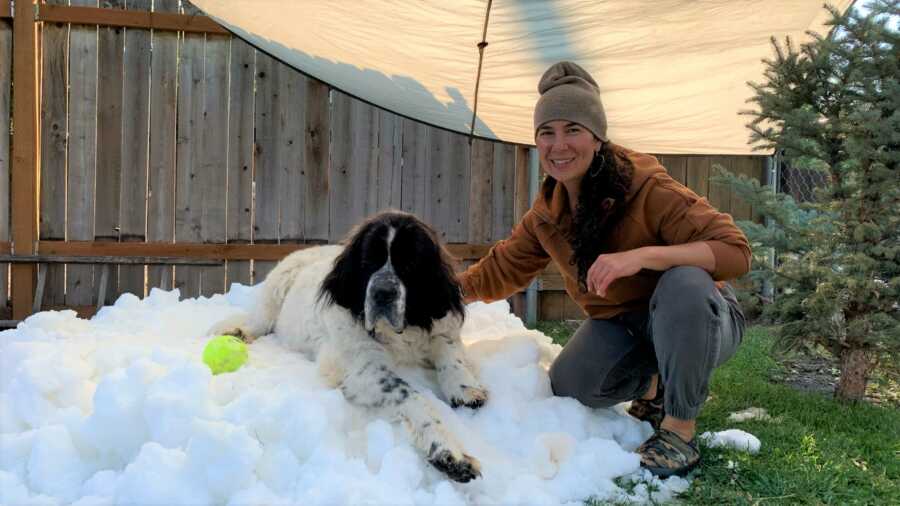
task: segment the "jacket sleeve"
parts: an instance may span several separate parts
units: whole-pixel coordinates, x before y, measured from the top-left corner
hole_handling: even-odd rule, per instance
[[[506,298],[525,287],[547,266],[551,259],[539,242],[534,232],[536,221],[533,211],[529,211],[515,227],[510,237],[495,244],[483,258],[458,276],[463,292],[464,298],[467,302],[477,300],[490,302]]]
[[[716,281],[733,279],[748,273],[750,266],[751,252],[748,240],[729,214],[717,211],[706,199],[700,197],[688,188],[673,180],[659,179],[652,189],[647,201],[647,220],[657,229],[659,236],[665,244],[673,245],[704,241],[711,249],[715,258],[715,269],[711,274]]]

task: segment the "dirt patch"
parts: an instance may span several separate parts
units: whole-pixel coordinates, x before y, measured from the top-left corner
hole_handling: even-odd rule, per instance
[[[781,360],[783,370],[774,373],[772,379],[777,382],[782,383],[804,392],[811,392],[829,395],[833,393],[838,381],[840,372],[835,361],[822,357],[799,355]]]
[[[774,382],[784,384],[801,391],[832,396],[839,380],[840,372],[838,360],[826,354],[816,354],[812,352],[803,352],[780,360],[783,370],[773,373],[772,378]],[[875,405],[900,407],[900,385],[890,379],[877,375],[868,383],[865,400]]]

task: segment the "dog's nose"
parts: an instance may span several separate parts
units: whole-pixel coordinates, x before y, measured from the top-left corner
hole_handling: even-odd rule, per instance
[[[381,286],[379,287],[373,287],[372,295],[375,302],[383,304],[388,303],[394,300],[397,295],[397,291],[395,287],[391,286]]]

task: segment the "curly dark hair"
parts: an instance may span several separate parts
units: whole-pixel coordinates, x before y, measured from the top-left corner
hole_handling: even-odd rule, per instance
[[[573,223],[573,230],[569,238],[573,248],[573,255],[569,263],[578,267],[578,283],[581,290],[586,291],[586,276],[591,266],[603,249],[609,235],[624,215],[626,195],[630,188],[634,171],[633,165],[621,151],[614,149],[610,142],[605,142],[591,163],[580,183],[579,201],[577,205]],[[549,201],[557,183],[555,179],[548,177],[544,179],[542,191],[545,199]]]

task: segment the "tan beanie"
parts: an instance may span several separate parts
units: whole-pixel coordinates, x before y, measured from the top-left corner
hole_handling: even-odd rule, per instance
[[[538,90],[541,95],[534,109],[534,123],[535,137],[539,127],[548,121],[565,120],[580,124],[587,128],[598,138],[604,142],[608,141],[606,116],[600,97],[600,91],[598,85],[588,72],[575,63],[564,61],[553,65],[543,74],[538,85]]]

